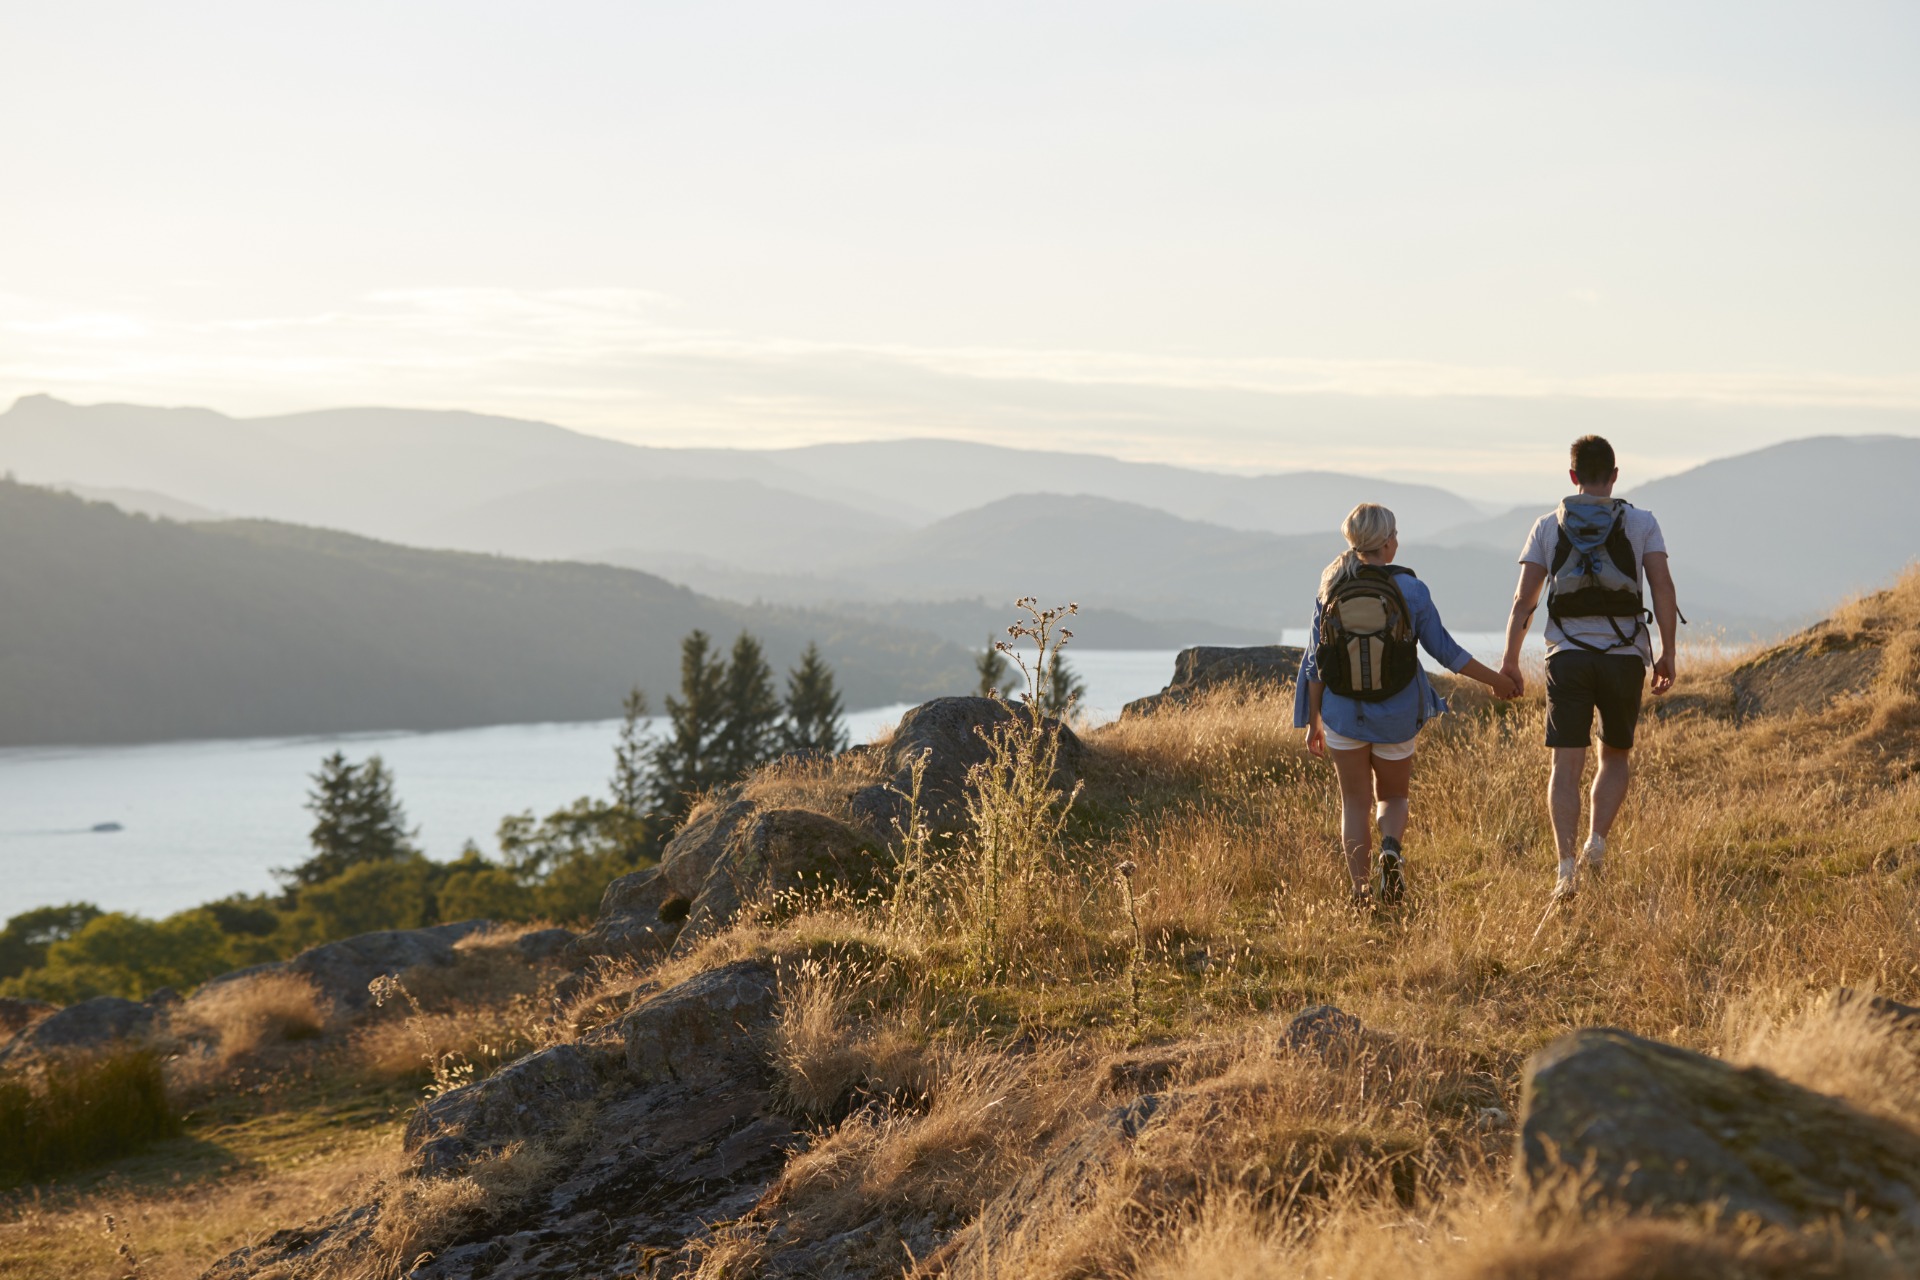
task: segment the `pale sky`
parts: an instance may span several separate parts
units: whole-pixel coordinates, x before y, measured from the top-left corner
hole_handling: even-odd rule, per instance
[[[1331,467],[1437,480],[1484,499],[1552,492],[1570,431],[1605,429],[1643,474],[1818,431],[1920,433],[1920,6],[1913,3],[1086,3],[353,3],[0,3],[0,403],[40,390],[73,400],[197,404],[246,415],[363,403],[458,408],[534,417],[637,442],[737,446],[936,434],[1244,470]]]

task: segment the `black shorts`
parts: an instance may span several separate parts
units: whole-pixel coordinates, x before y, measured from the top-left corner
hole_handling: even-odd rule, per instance
[[[1646,667],[1640,654],[1605,654],[1565,648],[1547,657],[1546,693],[1547,699],[1546,746],[1584,749],[1590,745],[1593,712],[1597,709],[1600,714],[1602,743],[1619,751],[1632,748],[1645,680]]]

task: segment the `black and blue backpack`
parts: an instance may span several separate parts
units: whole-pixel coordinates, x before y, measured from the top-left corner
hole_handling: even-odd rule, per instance
[[[1362,565],[1334,585],[1323,603],[1316,660],[1321,679],[1329,691],[1361,702],[1377,702],[1396,694],[1412,682],[1418,669],[1417,641],[1406,600],[1395,580],[1399,576],[1417,576],[1406,567]]]

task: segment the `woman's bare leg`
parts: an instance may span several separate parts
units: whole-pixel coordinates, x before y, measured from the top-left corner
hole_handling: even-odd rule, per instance
[[[1388,761],[1374,756],[1371,761],[1375,820],[1381,835],[1398,841],[1402,840],[1408,823],[1410,782],[1414,757],[1410,755],[1404,759]]]
[[[1372,846],[1372,822],[1374,802],[1374,764],[1370,747],[1349,750],[1329,749],[1339,779],[1342,804],[1342,840],[1354,892],[1361,892],[1367,888]]]

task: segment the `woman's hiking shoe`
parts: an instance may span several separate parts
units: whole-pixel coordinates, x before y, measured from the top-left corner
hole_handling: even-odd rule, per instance
[[[1349,902],[1350,907],[1359,914],[1370,915],[1374,905],[1374,898],[1370,888],[1362,887],[1351,891]]]
[[[1377,892],[1382,904],[1394,904],[1402,901],[1405,893],[1404,860],[1397,848],[1383,848],[1379,858],[1376,874]]]
[[[1571,902],[1578,895],[1578,885],[1577,880],[1574,876],[1562,873],[1557,878],[1550,900],[1554,904]]]

